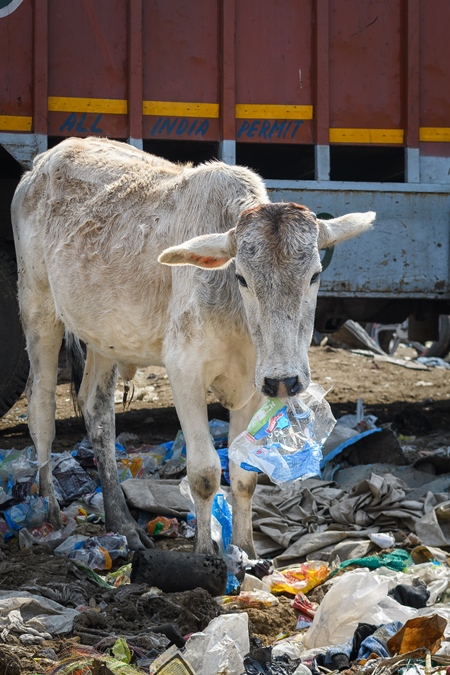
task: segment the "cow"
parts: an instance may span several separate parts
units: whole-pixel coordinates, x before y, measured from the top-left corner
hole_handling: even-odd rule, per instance
[[[309,208],[293,203],[271,203],[261,178],[249,169],[214,161],[196,166],[174,164],[121,143],[97,138],[70,138],[39,156],[19,184],[12,203],[12,218],[17,256],[19,304],[30,362],[28,427],[37,451],[41,494],[49,499],[49,521],[58,528],[61,518],[52,482],[50,456],[55,433],[55,394],[59,353],[65,329],[86,345],[86,360],[78,400],[95,454],[103,490],[106,528],[124,534],[133,550],[151,545],[130,515],[118,480],[114,448],[115,435],[114,394],[118,373],[128,382],[138,366],[166,366],[187,448],[187,473],[197,515],[196,552],[212,553],[211,505],[220,483],[220,461],[212,443],[208,423],[206,396],[209,387],[230,414],[230,442],[245,429],[266,396],[290,397],[303,392],[311,382],[308,360],[321,267],[319,250],[355,236],[372,226],[374,212],[348,214],[331,220],[320,220]],[[250,504],[257,475],[230,463],[233,510],[233,543],[254,558]]]

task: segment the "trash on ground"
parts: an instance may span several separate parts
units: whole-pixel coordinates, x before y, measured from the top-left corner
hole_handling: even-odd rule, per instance
[[[248,624],[248,617],[246,613],[233,613],[220,616],[213,620],[204,631],[191,635],[187,642],[184,656],[196,675],[216,675],[220,673],[234,673],[238,674],[244,672],[244,657],[250,650]]]
[[[321,432],[314,406],[289,409],[289,403],[270,411],[253,431],[258,448],[274,445],[283,461],[299,453],[298,433],[309,450],[324,441],[321,480],[318,467],[304,472],[301,481],[259,479],[253,502],[253,522],[258,560],[251,560],[232,543],[232,515],[229,490],[228,423],[212,419],[210,433],[222,466],[222,488],[213,500],[212,533],[219,555],[202,557],[190,552],[195,531],[195,515],[189,493],[179,481],[186,469],[186,447],[182,431],[171,442],[152,446],[132,434],[122,433],[116,440],[117,473],[125,496],[139,524],[151,534],[159,548],[135,553],[132,561],[123,536],[104,532],[102,494],[92,447],[85,438],[70,452],[51,457],[57,497],[63,509],[63,529],[56,532],[48,523],[48,505],[39,495],[35,450],[0,451],[0,501],[5,519],[0,521],[0,619],[0,667],[12,663],[19,675],[23,650],[30,655],[26,672],[80,675],[156,673],[163,675],[214,675],[219,672],[277,675],[308,675],[350,669],[376,675],[428,675],[445,672],[450,665],[450,498],[449,440],[419,445],[413,433],[427,432],[428,416],[405,406],[397,411],[392,429],[375,427],[376,417],[365,415],[361,399],[354,415],[343,415],[328,438]]]
[[[306,593],[327,579],[330,573],[329,566],[322,561],[308,561],[298,566],[280,570],[274,570],[272,574],[264,578],[263,581],[272,593],[286,593],[296,595],[300,592]]]
[[[275,595],[267,591],[261,590],[257,590],[255,591],[242,591],[237,595],[226,595],[218,597],[217,601],[220,606],[230,609],[243,609],[249,607],[262,608],[275,606],[279,604],[279,601]]]

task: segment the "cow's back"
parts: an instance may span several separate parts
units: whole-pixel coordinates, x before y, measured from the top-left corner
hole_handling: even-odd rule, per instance
[[[247,169],[214,163],[194,168],[172,164],[124,144],[96,139],[68,139],[38,158],[33,168],[21,181],[13,202],[13,218],[20,268],[26,269],[31,285],[50,288],[57,314],[71,331],[100,349],[122,350],[122,361],[146,362],[161,345],[167,330],[173,276],[180,275],[187,281],[177,288],[188,297],[195,279],[194,270],[172,270],[157,263],[158,255],[166,248],[203,233],[224,231],[234,226],[241,210],[268,199],[261,179]]]

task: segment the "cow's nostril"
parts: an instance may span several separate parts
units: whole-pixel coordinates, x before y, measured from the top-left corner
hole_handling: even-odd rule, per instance
[[[288,396],[293,396],[301,390],[301,386],[299,382],[299,380],[297,376],[293,377],[284,379],[282,382],[284,385],[288,394]]]
[[[264,380],[264,384],[262,388],[262,393],[267,396],[272,398],[277,396],[280,380],[276,379],[266,378]]]

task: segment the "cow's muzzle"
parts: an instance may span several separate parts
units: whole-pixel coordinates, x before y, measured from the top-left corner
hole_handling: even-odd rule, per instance
[[[269,397],[281,397],[279,398],[291,397],[303,391],[303,387],[299,381],[298,375],[294,377],[279,379],[265,378],[263,387],[262,388],[262,393]]]

